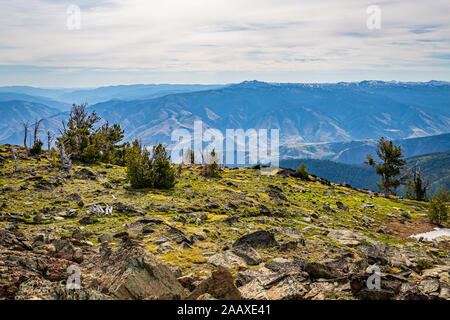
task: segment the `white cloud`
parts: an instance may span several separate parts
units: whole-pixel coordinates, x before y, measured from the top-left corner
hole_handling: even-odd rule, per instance
[[[377,1],[353,0],[340,1],[330,0],[231,0],[223,1],[201,0],[123,0],[99,1],[13,0],[0,3],[0,42],[5,49],[0,50],[0,65],[28,65],[39,66],[123,68],[163,72],[203,71],[210,72],[237,71],[262,72],[312,71],[392,68],[408,70],[449,70],[449,66],[435,57],[448,55],[450,51],[449,44],[450,26],[448,18],[450,11],[448,0]],[[368,30],[366,26],[366,7],[372,3],[381,7],[382,26],[380,30]],[[81,30],[70,31],[66,29],[67,7],[75,3],[81,7]]]

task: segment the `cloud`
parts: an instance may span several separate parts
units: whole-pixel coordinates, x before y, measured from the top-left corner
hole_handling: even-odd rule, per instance
[[[242,72],[246,74],[296,72],[317,72],[347,70],[378,70],[382,65],[388,70],[392,65],[398,70],[424,70],[449,52],[449,39],[450,29],[448,0],[431,0],[426,2],[419,0],[386,1],[380,0],[375,3],[381,8],[381,30],[369,30],[366,25],[367,15],[366,8],[374,2],[363,0],[323,1],[305,0],[233,0],[221,1],[199,0],[102,0],[98,1],[78,0],[35,0],[3,1],[0,5],[0,42],[5,50],[0,50],[0,65],[23,65],[45,67],[60,67],[67,71],[76,68],[98,68],[114,70],[140,70],[144,72],[177,73],[191,72],[206,73]],[[67,7],[74,4],[81,8],[81,30],[67,30]],[[448,72],[450,67],[441,64],[432,68]]]

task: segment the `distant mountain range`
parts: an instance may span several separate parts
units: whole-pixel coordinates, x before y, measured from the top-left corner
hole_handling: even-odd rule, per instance
[[[193,129],[194,120],[203,120],[205,127],[220,129],[224,134],[226,129],[280,129],[281,155],[285,158],[320,158],[358,164],[374,146],[375,140],[382,136],[397,140],[440,135],[450,132],[450,84],[446,82],[406,83],[367,81],[355,83],[320,84],[285,84],[248,81],[239,84],[210,86],[196,85],[138,85],[105,87],[92,89],[46,89],[27,87],[0,87],[0,100],[2,109],[0,143],[18,144],[23,140],[20,121],[45,118],[42,128],[42,138],[46,129],[57,133],[62,121],[68,118],[67,110],[71,103],[90,102],[90,110],[95,110],[102,118],[121,125],[126,133],[126,139],[141,138],[144,144],[151,145],[159,142],[170,144],[172,130],[179,128]],[[448,150],[449,136],[444,135],[428,141],[419,140],[405,143],[408,156],[419,154]]]
[[[346,84],[322,85],[294,84],[272,84],[257,82],[245,82],[240,84],[227,86],[219,89],[168,95],[154,99],[133,101],[108,101],[91,106],[102,116],[123,125],[129,137],[140,137],[144,143],[152,145],[158,142],[170,143],[170,133],[178,127],[192,129],[194,120],[202,120],[207,127],[215,128],[225,132],[226,128],[243,129],[254,128],[279,129],[282,145],[294,145],[307,142],[337,142],[368,139],[378,139],[381,135],[394,139],[399,139],[448,133],[450,126],[450,85],[439,84],[419,85],[415,84],[407,85],[389,85],[389,90],[383,86],[371,83],[354,86]],[[417,101],[430,99],[430,103],[406,103],[401,100],[401,92],[408,96],[409,92],[405,88],[414,87],[415,96],[423,98]],[[399,91],[388,96],[382,93],[386,91]]]
[[[87,102],[91,105],[97,103],[116,99],[128,101],[142,99],[149,99],[159,97],[169,94],[216,89],[224,86],[222,85],[207,85],[185,84],[138,84],[134,85],[127,85],[111,86],[87,89],[47,89],[23,86],[14,86],[0,87],[0,100],[3,94],[9,94],[13,93],[39,97],[41,99],[45,98],[53,100],[54,102],[58,101],[67,105],[68,109],[74,103],[78,104]],[[26,99],[22,100],[31,101]]]
[[[379,191],[376,183],[380,181],[380,177],[376,174],[375,169],[367,165],[361,164],[350,164],[340,163],[328,160],[308,159],[290,159],[280,161],[280,167],[297,169],[303,161],[309,173],[326,179],[334,183],[349,184],[354,187],[364,189]],[[404,170],[416,168],[421,168],[424,181],[430,182],[429,195],[430,196],[438,192],[443,185],[448,190],[450,190],[450,152],[446,152],[434,153],[407,158],[407,164]],[[398,189],[397,194],[405,196],[406,188],[403,186]]]

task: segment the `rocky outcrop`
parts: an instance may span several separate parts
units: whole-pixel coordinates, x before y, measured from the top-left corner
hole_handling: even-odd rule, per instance
[[[116,299],[126,300],[133,299],[180,299],[184,298],[186,293],[184,289],[177,280],[175,274],[163,263],[155,258],[153,254],[144,248],[130,240],[126,240],[118,249],[110,251],[104,250],[103,254],[91,258],[91,262],[84,266],[88,274],[97,275],[90,278],[91,284],[94,283],[101,289],[100,291]]]
[[[0,297],[8,299],[152,299],[183,299],[187,293],[176,278],[176,274],[165,264],[155,258],[152,253],[142,247],[137,243],[127,239],[115,250],[108,249],[106,241],[102,246],[99,254],[76,246],[68,239],[55,239],[51,244],[54,250],[44,251],[39,254],[31,251],[32,247],[25,236],[18,232],[12,232],[0,229]],[[65,283],[68,278],[68,267],[75,264],[80,269],[81,281],[81,288],[77,290],[67,290]],[[43,237],[37,237],[38,241],[45,241]]]

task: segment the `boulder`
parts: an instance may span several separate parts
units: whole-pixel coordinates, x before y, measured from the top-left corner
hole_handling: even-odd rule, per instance
[[[79,220],[79,222],[81,225],[85,225],[94,224],[100,221],[96,218],[92,217],[83,217],[83,218]]]
[[[236,241],[233,245],[233,247],[235,247],[243,245],[247,245],[256,249],[263,249],[265,248],[277,246],[277,243],[275,239],[273,234],[267,231],[258,231],[244,236],[236,240]]]
[[[199,299],[202,295],[207,294],[211,295],[213,298],[223,300],[241,300],[241,295],[239,291],[234,284],[233,278],[229,271],[223,268],[219,268],[218,270],[212,272],[211,277],[201,282],[187,298],[189,300],[194,300]]]
[[[120,245],[116,250],[110,251],[106,251],[90,263],[86,268],[89,273],[98,277],[94,280],[103,293],[115,299],[125,300],[138,299],[182,299],[186,296],[184,289],[178,281],[174,273],[167,265],[155,258],[154,255],[143,247],[128,239]]]
[[[229,250],[219,253],[213,255],[208,258],[208,263],[220,268],[232,269],[241,266],[245,266],[246,264],[245,260],[242,258],[238,256]]]
[[[82,169],[75,171],[73,175],[72,176],[73,179],[90,180],[95,180],[97,179],[97,175],[93,172],[90,170],[86,168],[82,168]]]
[[[355,247],[359,245],[364,241],[364,237],[355,232],[354,232],[350,230],[331,230],[328,234],[327,236],[332,239],[344,245],[351,247]]]
[[[240,257],[244,260],[246,264],[252,266],[260,264],[262,260],[260,256],[256,250],[247,244],[242,245],[233,247],[231,251],[236,255]]]
[[[161,243],[157,249],[156,252],[158,254],[165,253],[174,250],[174,246],[169,242],[163,242],[165,243]]]

